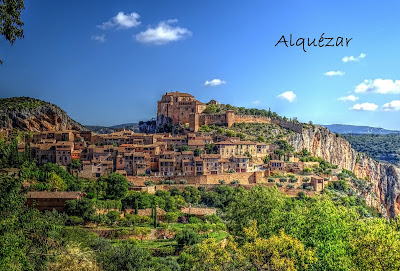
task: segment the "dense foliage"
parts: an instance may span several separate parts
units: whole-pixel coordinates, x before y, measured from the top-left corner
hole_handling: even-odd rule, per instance
[[[389,134],[385,135],[373,134],[346,134],[342,135],[345,139],[349,141],[353,148],[359,152],[363,152],[375,159],[380,160],[386,161],[395,164],[399,164],[400,160],[400,134]]]
[[[0,110],[16,110],[29,109],[33,109],[37,108],[42,105],[46,104],[50,104],[49,103],[36,99],[28,97],[14,97],[10,98],[4,98],[0,99]]]

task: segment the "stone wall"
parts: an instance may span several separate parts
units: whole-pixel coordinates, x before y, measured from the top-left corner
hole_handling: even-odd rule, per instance
[[[279,125],[279,126],[293,131],[297,133],[302,133],[303,129],[303,125],[300,123],[289,121],[282,120],[278,119],[274,119],[272,122],[275,124]]]
[[[144,183],[146,181],[153,181],[156,185],[162,180],[174,180],[179,185],[179,181],[183,179],[187,181],[186,184],[197,185],[215,184],[220,184],[219,180],[224,180],[226,184],[230,184],[233,180],[238,180],[240,184],[246,185],[249,184],[255,184],[261,182],[264,177],[268,177],[268,171],[261,171],[257,172],[233,173],[213,175],[186,176],[161,177],[157,176],[127,176],[128,181],[132,182],[136,186],[145,186]]]
[[[234,122],[237,123],[243,123],[241,122],[250,123],[271,123],[271,119],[268,117],[257,115],[235,115],[234,118]]]

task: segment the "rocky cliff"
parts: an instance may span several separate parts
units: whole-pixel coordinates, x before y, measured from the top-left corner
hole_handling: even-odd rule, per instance
[[[393,165],[386,163],[376,161],[361,153],[357,153],[346,140],[338,135],[331,132],[327,128],[319,126],[314,126],[313,128],[303,129],[302,133],[295,133],[288,138],[288,142],[298,151],[305,148],[310,151],[313,155],[321,157],[330,163],[335,164],[342,168],[353,171],[357,177],[362,178],[369,177],[375,188],[371,192],[364,195],[368,203],[372,205],[382,212],[385,216],[392,217],[400,213],[400,169]]]
[[[16,128],[28,131],[35,131],[33,132],[52,130],[88,130],[83,125],[73,120],[60,108],[56,105],[32,98],[24,97],[16,97],[10,98],[0,99],[0,131],[9,130]]]

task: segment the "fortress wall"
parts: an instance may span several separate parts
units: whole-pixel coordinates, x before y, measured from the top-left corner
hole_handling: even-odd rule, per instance
[[[202,114],[202,119],[205,121],[199,121],[203,124],[207,124],[207,125],[211,124],[222,125],[226,124],[226,118],[225,114],[214,115],[212,114]]]
[[[301,123],[297,123],[289,121],[282,120],[276,119],[272,121],[274,122],[273,123],[278,125],[282,127],[293,131],[298,133],[302,133],[303,129],[303,127]]]
[[[243,122],[248,123],[271,123],[271,119],[268,117],[261,116],[257,115],[235,115],[234,123],[241,123]]]

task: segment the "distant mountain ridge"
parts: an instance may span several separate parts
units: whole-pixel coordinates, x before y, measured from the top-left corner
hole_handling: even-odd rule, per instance
[[[393,134],[400,133],[400,131],[396,130],[389,130],[382,128],[366,126],[347,125],[339,124],[334,124],[330,125],[320,125],[327,128],[331,131],[335,133],[344,134],[379,134],[383,135],[388,134]]]
[[[84,126],[96,133],[105,134],[111,133],[115,131],[115,130],[122,129],[131,130],[135,132],[139,132],[139,124],[137,123],[124,123],[126,124],[122,124],[110,126],[106,126],[90,125],[86,125]]]

